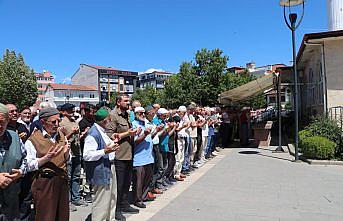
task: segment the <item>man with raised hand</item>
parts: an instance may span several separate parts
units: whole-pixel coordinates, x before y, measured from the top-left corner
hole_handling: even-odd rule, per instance
[[[69,193],[67,169],[67,163],[70,158],[70,147],[64,134],[59,130],[60,114],[56,108],[52,108],[48,107],[40,111],[39,118],[42,125],[42,130],[36,129],[25,143],[25,148],[27,151],[27,158],[30,171],[36,171],[36,175],[31,187],[35,208],[35,220],[40,221],[69,220]]]

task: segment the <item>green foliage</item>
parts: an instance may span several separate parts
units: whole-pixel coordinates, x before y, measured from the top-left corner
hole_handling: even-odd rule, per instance
[[[133,95],[131,99],[132,101],[137,100],[139,100],[144,108],[145,107],[148,105],[151,105],[155,103],[157,99],[158,95],[158,91],[154,88],[151,86],[149,86],[144,89],[140,89],[136,90],[136,91]]]
[[[312,121],[305,129],[311,132],[313,136],[318,136],[325,137],[330,140],[338,144],[340,140],[341,136],[341,130],[338,125],[336,121],[324,116],[317,116],[317,117],[312,120]]]
[[[313,135],[311,131],[307,130],[303,130],[299,132],[299,146],[302,150],[303,148],[303,144],[304,146],[303,140],[304,140],[309,137],[312,137]]]
[[[328,139],[324,137],[316,136],[312,136],[314,137],[307,137],[302,140],[302,151],[304,156],[308,158],[315,159],[331,159],[334,157],[335,153],[336,144]]]
[[[20,54],[17,56],[15,52],[7,49],[4,55],[2,61],[0,58],[0,103],[12,103],[17,105],[19,109],[20,109],[26,105],[31,105],[36,102],[37,96],[37,85],[35,76],[33,70],[29,69],[31,68],[25,64],[23,56]]]
[[[289,102],[288,101],[285,105],[285,109],[288,110],[292,110],[292,108],[293,108],[291,103]]]

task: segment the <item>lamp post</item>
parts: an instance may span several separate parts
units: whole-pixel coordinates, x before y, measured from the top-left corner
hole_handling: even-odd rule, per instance
[[[298,146],[299,142],[298,133],[299,128],[298,125],[298,84],[297,65],[296,56],[295,35],[295,31],[299,26],[303,19],[304,15],[305,4],[305,0],[280,0],[280,6],[284,6],[284,19],[287,26],[291,31],[292,33],[292,38],[293,60],[294,82],[294,103],[295,109],[294,107],[295,113],[295,161],[299,161],[299,151]],[[297,23],[297,13],[292,13],[291,9],[302,4],[302,12],[300,20]],[[289,10],[288,14],[288,18],[287,20],[286,11],[286,6]]]

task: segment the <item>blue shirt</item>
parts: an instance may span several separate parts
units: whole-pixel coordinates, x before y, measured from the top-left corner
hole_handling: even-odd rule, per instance
[[[159,146],[160,150],[164,152],[168,152],[169,150],[168,141],[169,143],[169,137],[168,132],[167,134],[161,137],[160,137],[159,141],[160,140]],[[164,123],[162,119],[161,119],[156,116],[153,119],[153,124],[157,126],[158,126]],[[167,127],[165,126],[164,126],[165,128]]]
[[[153,150],[153,144],[151,135],[149,133],[142,142],[137,145],[135,145],[134,152],[133,162],[133,166],[142,166],[154,163]],[[144,130],[152,126],[152,124],[147,120],[143,121],[135,120],[132,122],[132,126],[135,130],[135,128],[141,127],[142,130],[141,134],[135,136],[135,141],[141,136],[144,134]]]
[[[131,124],[135,119],[135,116],[134,111],[131,110],[129,113],[129,120]]]

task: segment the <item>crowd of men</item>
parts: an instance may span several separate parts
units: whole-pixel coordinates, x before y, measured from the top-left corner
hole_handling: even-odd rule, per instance
[[[194,103],[174,109],[166,109],[157,104],[142,107],[139,101],[130,102],[128,95],[121,95],[116,98],[115,108],[86,105],[80,112],[76,112],[73,104],[67,103],[56,108],[52,104],[45,102],[41,103],[40,108],[25,107],[20,110],[13,104],[0,104],[0,220],[35,220],[40,221],[69,220],[69,214],[80,206],[86,206],[91,203],[93,221],[117,220],[126,220],[124,214],[138,214],[139,210],[146,208],[145,202],[155,200],[157,194],[161,194],[176,183],[184,181],[193,171],[202,166],[210,159],[217,155],[219,148],[227,146],[233,136],[233,125],[228,113],[217,108],[199,107]],[[82,179],[84,173],[87,179]]]

